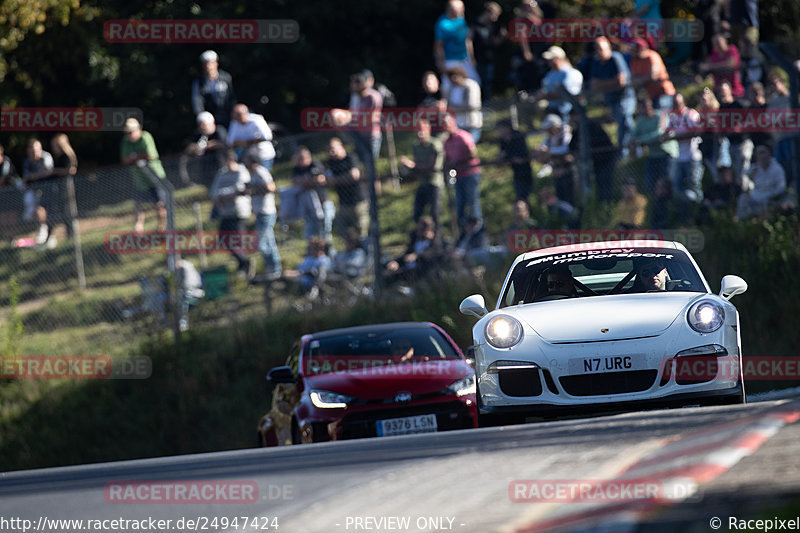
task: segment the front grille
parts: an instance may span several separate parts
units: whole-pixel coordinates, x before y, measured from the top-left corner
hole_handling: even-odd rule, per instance
[[[658,370],[640,370],[634,371],[616,372],[559,377],[560,384],[569,395],[576,396],[606,395],[639,392],[649,389],[653,384],[658,374]]]
[[[382,420],[423,415],[432,413],[436,415],[438,431],[467,428],[472,426],[472,421],[467,407],[461,402],[450,402],[415,406],[397,407],[391,409],[381,409],[352,413],[345,416],[342,422],[342,439],[372,437],[377,437],[377,421]]]
[[[526,368],[515,370],[499,370],[499,383],[501,391],[508,396],[517,397],[540,396],[542,392],[542,385],[539,370],[538,368]]]

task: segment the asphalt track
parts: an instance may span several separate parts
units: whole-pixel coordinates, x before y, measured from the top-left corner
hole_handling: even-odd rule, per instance
[[[393,531],[521,532],[546,531],[714,531],[712,519],[718,517],[725,532],[731,516],[745,519],[800,514],[800,423],[800,400],[790,399],[735,406],[658,410],[503,427],[266,449],[257,449],[6,473],[0,475],[0,531],[22,531],[23,524],[40,531],[143,530],[115,520],[172,520],[149,531],[181,531],[386,532]],[[201,503],[126,500],[110,496],[111,486],[171,486],[175,484],[222,485],[237,482],[257,489],[253,501],[246,504],[219,493]],[[83,524],[53,524],[52,520],[84,520]],[[645,486],[649,500],[634,492]]]

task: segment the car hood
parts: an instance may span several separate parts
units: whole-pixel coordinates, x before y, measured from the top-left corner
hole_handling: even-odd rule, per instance
[[[654,336],[661,334],[682,314],[687,304],[698,297],[699,293],[652,293],[613,295],[549,301],[504,308],[502,312],[512,315],[528,325],[547,342],[556,343],[606,341]]]
[[[425,362],[417,361],[359,370],[323,373],[304,377],[308,389],[329,391],[354,397],[360,399],[378,399],[391,398],[399,392],[407,392],[415,395],[442,391],[448,386],[474,372],[472,368],[461,360],[447,360]]]

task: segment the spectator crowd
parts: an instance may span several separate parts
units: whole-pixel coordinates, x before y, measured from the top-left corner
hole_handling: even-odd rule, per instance
[[[423,72],[419,108],[440,113],[440,123],[417,119],[410,153],[399,156],[400,176],[417,183],[409,219],[410,237],[403,253],[384,261],[382,274],[387,282],[405,281],[446,261],[484,263],[492,254],[481,198],[483,170],[489,163],[506,169],[515,195],[507,212],[513,213],[514,229],[578,228],[591,197],[609,209],[609,227],[668,229],[707,221],[721,211],[741,221],[794,207],[792,144],[798,132],[711,125],[709,117],[781,114],[794,109],[783,70],[770,68],[760,51],[756,0],[698,3],[695,18],[704,27],[704,39],[693,44],[684,64],[693,75],[689,76],[662,35],[631,38],[600,37],[583,44],[581,56],[567,54],[570,44],[513,37],[499,4],[487,1],[469,24],[462,0],[448,0],[433,27],[432,69]],[[373,204],[381,189],[375,166],[389,132],[382,127],[381,112],[393,106],[393,94],[366,69],[350,75],[348,108],[331,112],[345,125],[355,116],[367,117],[366,127],[332,132],[323,161],[304,145],[294,151],[290,188],[280,194],[271,173],[276,155],[270,123],[235,97],[233,76],[220,68],[218,54],[210,49],[201,55],[202,74],[191,85],[191,104],[198,128],[184,150],[187,157],[203,159],[205,171],[194,179],[207,186],[220,231],[243,231],[254,223],[265,282],[288,277],[310,291],[314,278],[337,268],[348,275],[364,271],[374,217]],[[36,245],[55,245],[51,229],[58,223],[69,223],[61,177],[77,172],[77,159],[65,134],[53,136],[48,153],[38,139],[32,139],[19,172],[0,146],[0,184],[19,187],[25,198],[24,220],[36,220]],[[154,209],[160,231],[166,228],[165,199],[157,181],[166,178],[153,135],[135,119],[128,119],[120,147],[121,163],[130,167],[134,189],[134,231],[143,232],[148,209]],[[494,93],[495,63],[503,47],[513,48],[510,68],[517,113],[484,132],[485,107]],[[295,269],[284,269],[274,230],[280,208],[281,218],[302,220],[309,256]],[[546,1],[524,0],[513,10],[513,19],[535,27],[559,17],[555,6]],[[630,18],[661,20],[660,0],[637,0]],[[253,259],[236,251],[233,256],[241,276],[252,280],[257,270]],[[497,161],[480,161],[477,143],[497,143]],[[339,268],[330,250],[335,235],[344,243]],[[452,195],[452,226],[444,228],[444,200]],[[622,165],[636,169],[641,169],[617,178]],[[586,112],[589,107],[601,110],[607,121]],[[697,95],[686,89],[691,83],[702,88]]]

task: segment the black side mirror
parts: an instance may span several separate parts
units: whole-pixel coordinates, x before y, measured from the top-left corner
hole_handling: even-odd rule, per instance
[[[475,350],[474,345],[471,345],[466,348],[465,355],[466,363],[475,370]]]
[[[288,384],[292,384],[296,383],[296,379],[290,367],[286,366],[280,366],[270,369],[266,376],[267,381],[276,384],[284,383]]]

